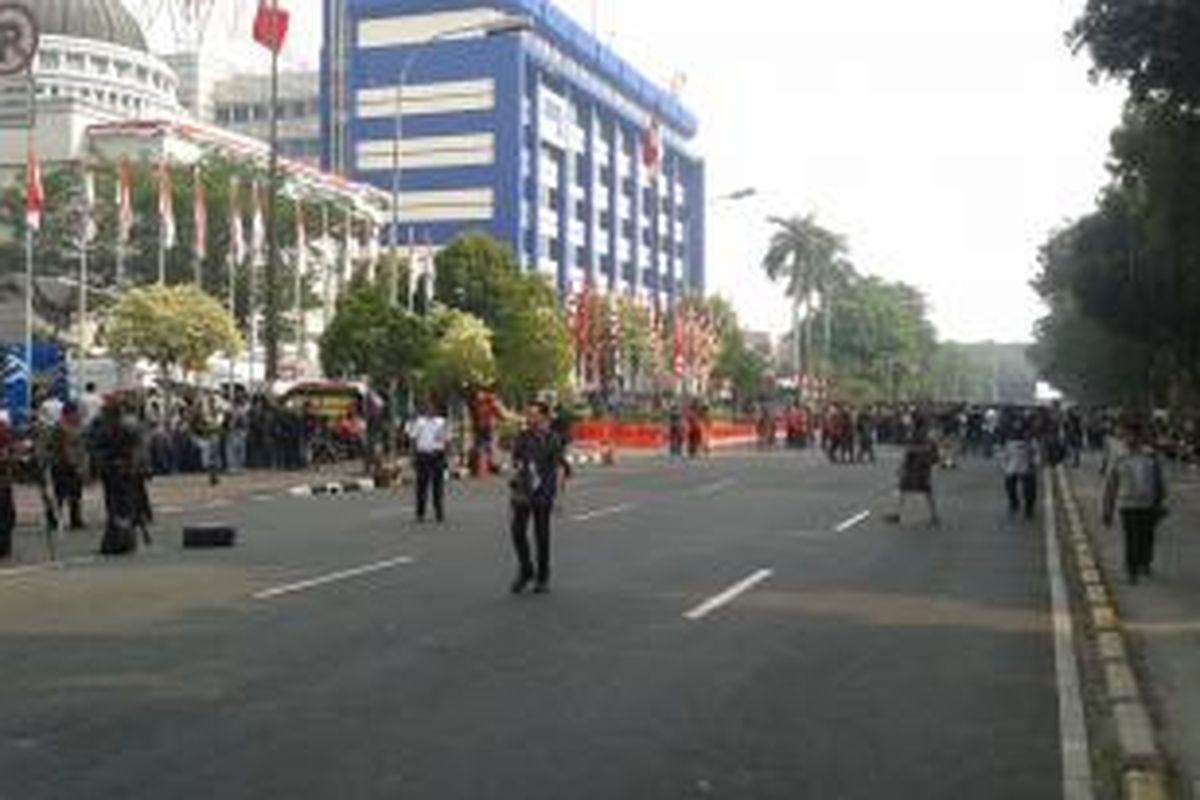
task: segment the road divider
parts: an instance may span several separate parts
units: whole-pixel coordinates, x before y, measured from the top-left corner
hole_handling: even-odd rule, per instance
[[[274,587],[255,593],[252,597],[256,600],[268,600],[379,572],[400,566],[412,564],[414,560],[410,557],[403,556],[358,567],[344,570],[296,582]]]
[[[732,602],[755,587],[772,577],[774,571],[770,569],[760,569],[722,592],[708,599],[683,614],[684,618],[690,621],[699,621],[724,606]]]

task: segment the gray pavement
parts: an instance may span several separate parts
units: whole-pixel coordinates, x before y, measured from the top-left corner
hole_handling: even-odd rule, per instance
[[[513,598],[504,591],[512,572],[501,483],[454,485],[447,527],[413,524],[408,499],[392,494],[236,502],[227,508],[183,512],[148,555],[0,577],[0,798],[394,798],[452,800],[568,798],[1056,798],[1062,796],[1054,656],[1041,527],[1005,517],[993,464],[940,474],[944,527],[882,525],[895,462],[873,467],[830,466],[803,455],[741,453],[685,464],[645,458],[581,476],[556,520],[554,592]],[[228,552],[183,552],[177,548],[179,520],[218,518],[239,524],[242,544]],[[837,533],[864,510],[874,514]]]
[[[1200,662],[1200,540],[1194,534],[1200,526],[1200,473],[1190,469],[1172,469],[1169,479],[1171,512],[1159,530],[1153,577],[1130,587],[1124,578],[1123,541],[1119,525],[1105,530],[1100,521],[1101,480],[1097,462],[1092,460],[1071,475],[1087,524],[1092,531],[1124,624],[1144,676],[1148,699],[1162,734],[1162,743],[1178,774],[1177,784],[1187,797],[1200,797],[1200,692],[1196,691]]]

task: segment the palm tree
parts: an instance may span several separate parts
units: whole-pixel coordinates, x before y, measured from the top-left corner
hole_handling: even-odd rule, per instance
[[[825,326],[826,363],[830,357],[830,292],[853,279],[853,268],[845,258],[846,244],[843,237],[819,226],[813,214],[802,217],[772,217],[769,221],[778,228],[772,236],[767,253],[763,260],[763,269],[772,281],[787,280],[786,293],[793,300],[793,318],[792,322],[794,357],[797,368],[801,365],[799,328],[801,305],[805,308],[803,336],[803,363],[805,372],[812,372],[812,321],[814,314],[814,295],[821,295]]]

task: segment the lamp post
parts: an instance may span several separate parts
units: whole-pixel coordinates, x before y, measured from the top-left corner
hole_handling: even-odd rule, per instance
[[[391,300],[394,305],[399,305],[399,238],[401,182],[401,147],[403,135],[403,113],[404,89],[413,66],[426,47],[453,37],[476,33],[488,37],[525,32],[533,29],[533,22],[525,16],[507,15],[488,22],[446,29],[426,39],[410,45],[411,50],[405,59],[398,77],[394,123],[394,137],[392,151],[392,172],[391,199],[392,209],[389,253],[392,261],[391,286]],[[406,289],[407,307],[411,312],[413,306],[412,293]]]

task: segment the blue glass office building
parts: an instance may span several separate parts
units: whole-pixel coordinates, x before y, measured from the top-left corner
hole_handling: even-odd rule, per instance
[[[391,191],[396,159],[394,147],[400,129],[401,238],[443,245],[464,230],[482,230],[510,244],[524,265],[547,276],[565,296],[591,279],[593,286],[668,304],[684,292],[705,290],[705,164],[689,147],[698,123],[672,94],[656,86],[546,0],[324,0],[326,38],[322,56],[322,117],[325,167]],[[654,180],[643,163],[642,139],[656,119],[663,137],[660,175]],[[490,21],[515,14],[533,23],[528,31],[486,37],[478,32]],[[400,75],[410,68],[401,91]],[[398,126],[397,106],[404,110]]]

